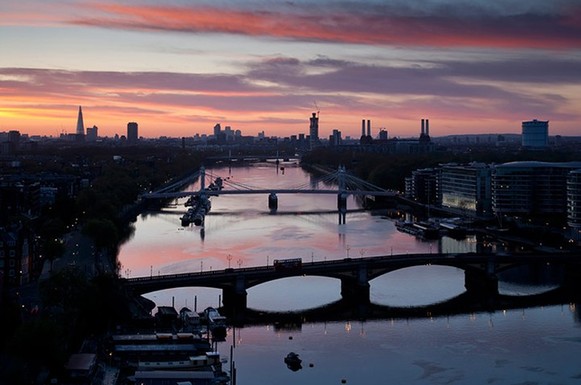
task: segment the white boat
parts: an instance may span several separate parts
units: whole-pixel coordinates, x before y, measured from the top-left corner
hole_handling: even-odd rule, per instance
[[[204,310],[203,317],[209,329],[214,337],[219,340],[225,338],[227,331],[226,326],[227,318],[221,315],[218,310],[212,307],[209,307]]]

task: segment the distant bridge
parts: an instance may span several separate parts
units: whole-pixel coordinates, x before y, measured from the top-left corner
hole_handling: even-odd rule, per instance
[[[157,199],[180,198],[204,195],[209,196],[213,196],[233,194],[268,194],[272,193],[289,194],[332,194],[359,195],[388,196],[396,196],[397,192],[390,190],[386,190],[347,173],[344,167],[340,167],[337,171],[328,173],[318,180],[312,181],[307,184],[289,188],[259,188],[231,181],[227,178],[223,179],[206,171],[205,167],[201,167],[200,170],[187,177],[188,181],[200,178],[200,191],[175,191],[184,185],[178,181],[161,189],[140,195],[145,199]],[[212,183],[208,183],[207,178],[213,181],[219,178],[223,180],[224,186],[221,190],[214,190],[207,188]],[[335,185],[338,187],[323,189],[310,187],[319,184],[328,185]]]
[[[259,161],[263,162],[272,161],[285,162],[296,161],[300,161],[300,156],[293,155],[291,156],[287,155],[271,154],[247,155],[232,155],[230,152],[228,155],[214,156],[206,157],[205,161],[209,162],[226,161],[235,162],[239,162],[250,161],[248,162]]]
[[[206,172],[205,168],[201,167],[199,171],[193,174],[188,180],[199,178],[201,188],[197,191],[182,191],[184,183],[179,181],[162,189],[141,195],[143,200],[156,200],[175,199],[189,197],[197,197],[203,199],[213,196],[223,195],[268,194],[269,198],[269,206],[270,210],[276,210],[278,203],[277,194],[332,194],[337,195],[337,207],[339,215],[339,223],[345,223],[347,208],[347,197],[350,195],[368,197],[388,197],[395,198],[399,193],[381,188],[347,173],[344,167],[339,167],[337,171],[328,173],[318,180],[292,188],[259,188],[235,182],[227,178],[223,178]],[[337,186],[336,188],[313,188],[312,185]],[[219,179],[221,187],[217,189],[215,183]],[[207,176],[212,182],[207,183]]]
[[[468,292],[477,293],[498,294],[497,274],[502,271],[519,265],[536,264],[565,264],[569,266],[568,272],[579,274],[581,266],[581,253],[539,254],[524,254],[508,255],[467,253],[463,254],[424,254],[393,255],[311,262],[305,262],[286,268],[279,269],[274,266],[262,266],[191,273],[152,276],[126,279],[125,284],[134,294],[141,294],[166,289],[181,287],[209,287],[222,289],[224,306],[228,308],[245,309],[247,305],[247,289],[263,283],[283,278],[306,275],[336,278],[341,281],[341,295],[343,299],[365,303],[369,303],[369,281],[387,273],[412,266],[431,265],[449,266],[465,270],[465,286]]]
[[[286,189],[280,188],[275,188],[271,189],[265,188],[263,189],[229,190],[223,190],[217,191],[207,190],[203,193],[199,191],[195,192],[190,191],[151,193],[144,195],[143,198],[156,199],[161,199],[182,198],[192,196],[199,196],[203,194],[207,196],[232,195],[257,194],[332,194],[338,195],[339,191],[335,189],[296,189],[290,188]],[[344,193],[351,195],[396,197],[397,193],[390,191],[364,190],[351,190]]]

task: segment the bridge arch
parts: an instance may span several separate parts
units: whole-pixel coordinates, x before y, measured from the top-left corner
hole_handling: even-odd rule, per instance
[[[370,302],[376,305],[394,307],[414,307],[429,306],[439,303],[448,301],[457,296],[467,293],[465,285],[465,271],[459,268],[433,264],[408,267],[392,271],[370,280]]]
[[[328,305],[329,304],[341,300],[340,289],[341,283],[338,279],[316,275],[298,275],[291,277],[286,277],[270,281],[255,285],[247,289],[248,295],[247,304],[249,308],[270,312],[278,312],[291,311],[296,312]]]
[[[455,267],[464,271],[466,290],[476,294],[490,297],[498,294],[498,273],[517,265],[535,263],[563,263],[573,267],[573,270],[579,272],[580,260],[578,254],[556,254],[499,255],[466,253],[468,254],[417,254],[395,255],[345,259],[302,263],[295,269],[280,271],[271,266],[263,266],[215,271],[127,279],[127,286],[137,294],[176,287],[190,286],[219,288],[223,293],[223,303],[225,307],[246,308],[247,289],[262,283],[283,278],[303,275],[335,278],[341,280],[341,295],[343,299],[359,302],[369,302],[369,281],[384,274],[408,267],[423,265],[437,265]]]

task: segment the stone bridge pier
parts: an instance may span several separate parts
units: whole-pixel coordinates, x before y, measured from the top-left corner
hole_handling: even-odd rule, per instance
[[[494,261],[491,259],[486,262],[482,269],[473,268],[465,270],[465,287],[467,291],[478,296],[495,297],[499,294],[498,287],[498,278],[496,274],[496,267]]]
[[[355,303],[360,303],[365,304],[370,303],[370,286],[368,278],[368,270],[366,264],[361,264],[356,270],[354,275],[341,277],[341,295],[343,299]]]
[[[238,275],[233,282],[232,286],[224,287],[223,290],[223,306],[231,310],[237,310],[242,311],[247,308],[247,296],[246,283],[244,278],[242,275]]]

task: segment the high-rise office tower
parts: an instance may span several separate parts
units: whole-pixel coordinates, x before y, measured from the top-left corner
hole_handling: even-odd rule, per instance
[[[540,121],[536,119],[531,120],[533,121],[522,121],[522,147],[534,149],[539,149],[544,148],[548,146],[548,141],[549,121]]]
[[[129,122],[127,125],[127,142],[130,143],[137,143],[138,139],[138,124],[135,122]]]

